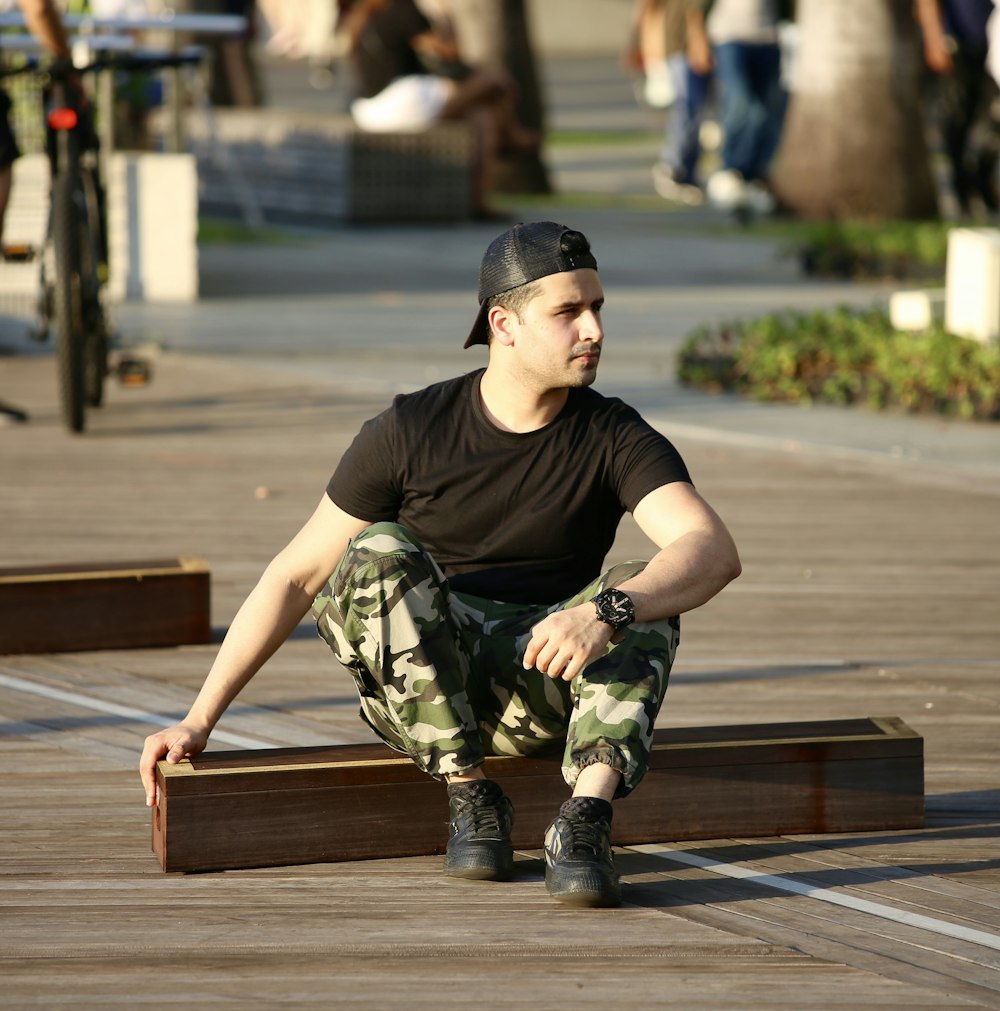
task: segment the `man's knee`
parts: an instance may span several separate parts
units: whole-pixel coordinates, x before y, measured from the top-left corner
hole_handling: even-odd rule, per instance
[[[422,615],[429,624],[431,615],[442,615],[446,612],[445,579],[439,568],[414,535],[402,525],[391,522],[380,522],[367,527],[351,540],[332,578],[313,603],[313,612],[318,621],[320,634],[327,639],[346,637],[348,643],[361,638],[367,640],[371,634],[372,622],[383,623],[394,628],[402,623],[409,627],[414,623],[403,615]]]
[[[642,682],[658,685],[656,691],[662,701],[680,640],[680,621],[678,615],[669,618],[646,622],[639,622],[623,630],[609,651],[608,656],[614,680],[631,684]]]
[[[386,554],[401,551],[408,552],[424,550],[418,539],[404,525],[390,521],[382,521],[371,524],[354,537],[348,544],[347,554],[363,548],[366,552]]]
[[[352,584],[364,585],[396,581],[407,572],[434,572],[435,564],[419,541],[405,526],[389,521],[372,524],[351,539],[331,580],[332,589],[335,596],[343,595]]]

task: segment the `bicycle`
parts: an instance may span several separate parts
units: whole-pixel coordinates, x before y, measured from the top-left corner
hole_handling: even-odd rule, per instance
[[[78,434],[85,429],[87,408],[97,408],[103,404],[105,381],[109,372],[110,336],[103,295],[108,278],[108,247],[106,217],[106,196],[100,172],[100,147],[93,121],[93,108],[79,82],[83,75],[103,71],[146,71],[200,62],[200,51],[174,54],[118,54],[78,67],[59,60],[42,69],[34,62],[0,72],[0,78],[28,72],[45,75],[44,101],[46,146],[51,168],[49,217],[41,266],[38,340],[47,340],[51,325],[55,324],[58,387],[62,420],[69,430]]]

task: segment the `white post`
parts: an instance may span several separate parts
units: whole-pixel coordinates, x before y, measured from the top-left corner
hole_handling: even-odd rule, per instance
[[[133,299],[155,302],[192,302],[198,299],[198,256],[197,245],[198,207],[198,183],[195,157],[190,154],[128,154],[119,152],[112,157],[108,181],[109,282],[108,295],[114,301]]]
[[[1000,335],[1000,230],[955,228],[949,232],[946,274],[945,325],[949,332],[988,343],[996,341]]]

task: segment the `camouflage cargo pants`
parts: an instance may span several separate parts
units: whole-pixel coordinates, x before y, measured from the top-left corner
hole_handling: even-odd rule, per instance
[[[586,601],[602,588],[622,582],[643,569],[645,562],[629,562],[612,568],[572,598],[549,607],[502,603],[452,591],[433,559],[403,526],[378,522],[353,539],[332,578],[313,604],[318,630],[340,662],[352,672],[359,692],[362,717],[390,747],[408,754],[420,768],[438,778],[480,766],[486,754],[532,756],[563,752],[563,775],[571,787],[584,766],[601,761],[623,773],[619,796],[631,791],[647,771],[654,722],[664,697],[679,637],[679,618],[631,625],[622,639],[571,681],[553,680],[536,670],[524,670],[522,660],[532,627],[551,612]]]

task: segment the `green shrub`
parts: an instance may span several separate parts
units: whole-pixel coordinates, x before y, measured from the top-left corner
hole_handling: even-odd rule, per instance
[[[949,334],[939,325],[923,333],[894,331],[885,312],[874,310],[862,313],[840,309],[830,312],[772,314],[753,321],[699,329],[689,336],[678,357],[678,377],[683,384],[706,390],[733,391],[762,400],[808,403],[864,404],[875,409],[895,407],[914,413],[933,413],[974,420],[1000,420],[1000,352],[995,348]]]
[[[923,277],[943,275],[946,259],[949,223],[937,221],[905,221],[870,223],[856,220],[800,224],[790,244],[806,272],[813,275],[845,277]]]

